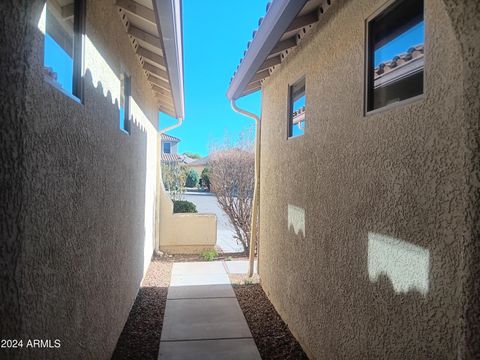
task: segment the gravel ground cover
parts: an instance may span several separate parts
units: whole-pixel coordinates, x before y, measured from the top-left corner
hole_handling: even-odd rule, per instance
[[[301,347],[289,330],[287,325],[282,320],[260,286],[260,284],[255,284],[244,285],[234,284],[233,287],[241,308],[244,314],[258,349],[263,360],[271,359],[286,360],[297,360],[308,359]]]
[[[170,259],[155,257],[151,263],[142,284],[125,326],[119,339],[114,353],[112,359],[116,360],[125,359],[148,359],[157,360],[165,308],[173,261]]]
[[[157,360],[168,289],[171,274],[172,264],[177,261],[199,261],[198,256],[175,256],[171,257],[167,255],[162,257],[155,257],[152,262],[143,281],[140,289],[125,326],[119,339],[112,360],[129,359],[148,359]],[[239,274],[229,274],[237,298],[263,360],[272,359],[285,360],[292,359],[296,360],[309,359],[293,336],[268,299],[260,285],[258,274],[251,278]]]

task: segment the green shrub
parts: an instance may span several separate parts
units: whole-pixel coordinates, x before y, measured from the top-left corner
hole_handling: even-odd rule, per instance
[[[176,213],[197,213],[196,205],[193,203],[188,201],[182,200],[173,200],[173,212]]]
[[[185,187],[190,188],[196,187],[198,183],[199,178],[197,173],[193,169],[189,169],[187,173],[185,183]]]
[[[212,250],[207,250],[202,252],[201,255],[202,258],[206,261],[211,261],[215,260],[218,256],[218,254],[216,250],[214,249],[210,249]]]

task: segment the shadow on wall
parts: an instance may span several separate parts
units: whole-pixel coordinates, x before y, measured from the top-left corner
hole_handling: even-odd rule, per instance
[[[131,113],[130,117],[133,124],[146,133],[147,141],[146,140],[145,167],[145,196],[144,225],[145,229],[143,263],[143,274],[145,274],[152,257],[155,245],[155,228],[156,190],[158,158],[157,149],[157,132],[155,127],[150,121],[134,97],[132,90],[131,101]],[[102,90],[106,97],[111,96],[116,109],[120,113],[120,101],[121,83],[120,74],[116,74],[95,46],[88,36],[86,36],[85,43],[85,67],[91,72],[92,82],[95,86]]]
[[[315,323],[310,324],[312,332],[309,337],[327,336],[322,342],[329,343],[338,352],[328,355],[334,358],[341,358],[347,354],[358,354],[358,358],[383,359],[422,359],[431,358],[432,354],[441,354],[454,343],[445,345],[445,338],[441,339],[442,328],[447,327],[446,334],[452,331],[452,320],[435,311],[435,307],[445,306],[439,293],[431,294],[432,286],[430,277],[432,262],[430,251],[426,248],[401,239],[373,232],[362,235],[363,239],[350,249],[348,244],[334,243],[334,259],[330,248],[321,247],[322,254],[315,255],[323,262],[315,265],[316,269],[321,269],[316,277],[305,276],[312,281],[318,281],[318,291],[329,293],[328,298],[324,298],[324,294],[318,294],[318,299],[303,300],[302,296],[293,295],[295,304],[301,307],[304,301],[317,305],[311,307],[310,311],[322,311],[321,318],[333,320],[331,325]],[[288,204],[287,213],[289,233],[297,239],[305,240],[306,213],[303,208]],[[294,325],[298,320],[292,312],[285,317]],[[317,286],[306,282],[295,290],[300,292],[303,286]],[[353,271],[352,265],[362,270],[358,274]],[[326,328],[332,334],[330,339],[325,332]],[[295,247],[300,250],[303,245],[296,243]],[[357,259],[351,258],[345,263],[346,258],[354,255]],[[309,261],[306,257],[295,261]],[[301,317],[311,318],[310,314]],[[341,332],[345,336],[338,336]]]
[[[146,143],[145,164],[146,171],[144,175],[145,180],[144,225],[144,253],[143,274],[145,274],[152,256],[155,244],[155,205],[156,189],[157,143],[156,129],[135,99],[132,92],[130,99],[130,121],[139,129],[146,134],[147,139]],[[107,59],[116,58],[103,50],[104,56],[89,36],[85,34],[84,51],[84,60],[85,72],[84,76],[85,88],[90,83],[113,105],[117,114],[115,118],[119,122],[115,124],[120,134],[120,115],[124,109],[120,110],[120,100],[122,91],[123,61],[112,67]],[[44,37],[46,32],[46,12],[47,6],[45,2],[37,24],[37,27]],[[71,96],[62,89],[62,85],[45,72],[45,81],[57,88],[68,96]],[[131,141],[128,137],[120,136],[120,141]],[[86,99],[86,105],[88,107],[88,99]],[[137,66],[137,59],[134,59]],[[113,68],[118,68],[115,72]],[[86,92],[85,97],[89,97]]]
[[[91,43],[84,77],[85,93],[85,107],[68,97],[44,78],[43,63],[43,35],[33,27],[28,27],[27,39],[22,46],[35,46],[29,59],[32,67],[25,70],[30,99],[26,105],[30,118],[22,132],[24,154],[22,161],[24,180],[20,196],[29,200],[29,206],[21,209],[22,232],[19,236],[21,246],[15,259],[17,275],[8,276],[8,281],[14,284],[18,293],[8,295],[4,302],[21,305],[11,307],[9,316],[22,326],[17,326],[7,319],[1,328],[6,328],[4,335],[28,335],[32,338],[61,338],[62,348],[53,354],[47,349],[35,349],[36,358],[100,358],[111,353],[152,255],[154,242],[153,225],[155,206],[156,160],[156,130],[132,96],[132,116],[135,122],[130,136],[120,131],[118,99],[115,94],[119,92],[119,78]]]

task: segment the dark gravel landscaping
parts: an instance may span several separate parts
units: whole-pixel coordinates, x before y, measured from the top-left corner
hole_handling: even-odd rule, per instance
[[[112,359],[116,360],[131,359],[148,359],[157,360],[168,289],[173,261],[198,261],[198,256],[188,256],[170,257],[166,256],[154,258],[143,281],[140,289],[118,342]],[[253,337],[263,360],[271,359],[286,360],[291,359],[297,360],[308,359],[301,347],[282,320],[258,283],[258,275],[250,280],[244,275],[230,275],[236,296],[247,321]],[[253,280],[253,285],[247,282]]]
[[[240,306],[244,314],[258,349],[263,360],[272,359],[285,360],[289,359],[296,360],[308,359],[301,347],[289,330],[287,326],[280,317],[259,284],[245,285],[239,285],[235,284],[233,287]]]
[[[157,360],[168,289],[171,274],[172,260],[161,258],[155,258],[150,265],[142,284],[125,326],[119,339],[114,353],[111,359],[148,359]]]

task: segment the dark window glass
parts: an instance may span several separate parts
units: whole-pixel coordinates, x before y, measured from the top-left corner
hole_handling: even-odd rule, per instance
[[[288,130],[288,137],[294,137],[303,135],[305,130],[305,107],[306,103],[305,82],[305,78],[290,86],[289,93],[289,107]]]
[[[393,103],[399,102],[423,94],[424,60],[424,9],[423,0],[399,0],[394,2],[373,19],[368,22],[368,32],[367,111],[378,109]]]
[[[171,152],[171,143],[169,142],[165,142],[163,145],[163,149],[165,154],[170,154]]]

